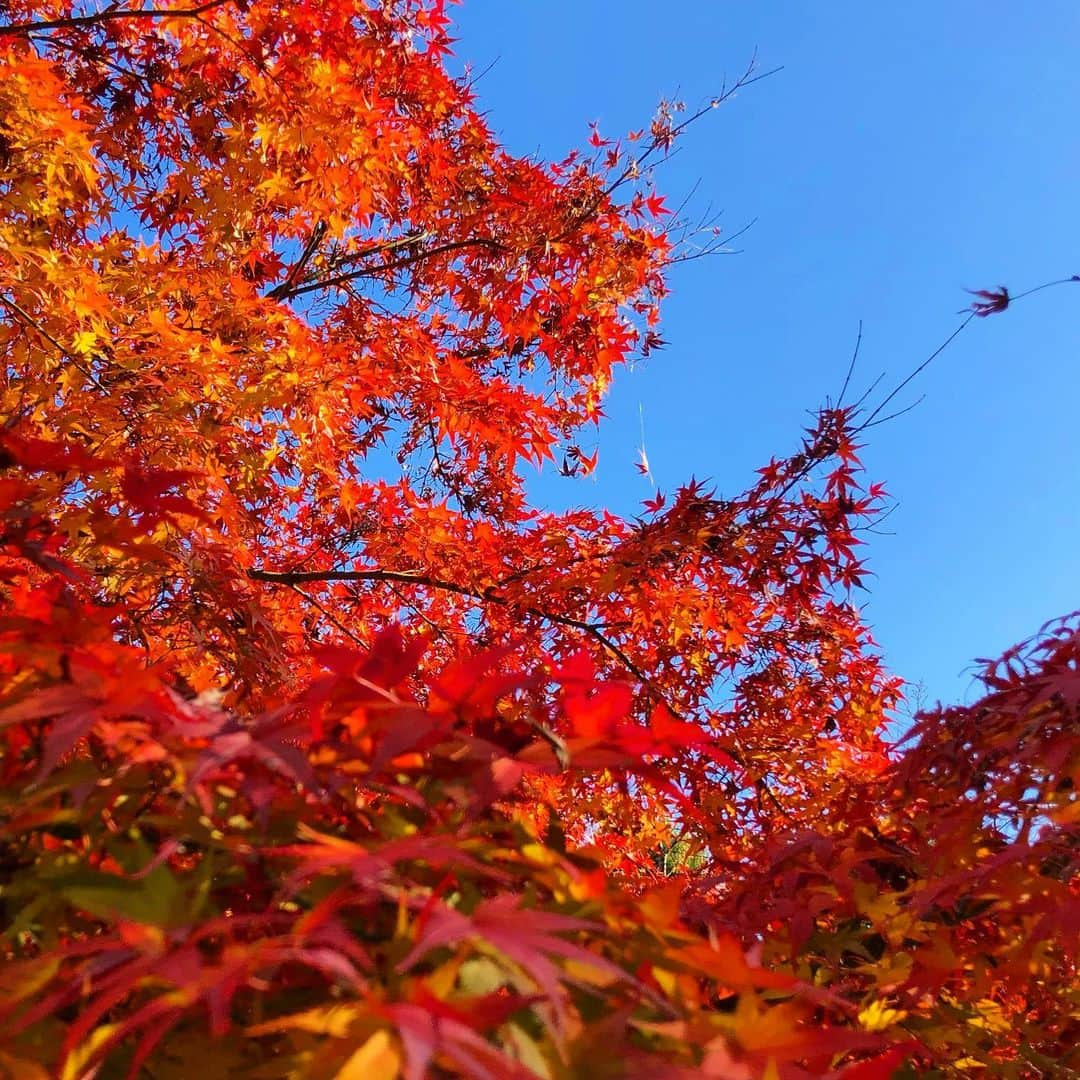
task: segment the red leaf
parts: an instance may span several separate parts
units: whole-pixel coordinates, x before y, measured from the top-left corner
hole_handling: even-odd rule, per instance
[[[59,441],[46,440],[9,431],[0,434],[0,469],[15,463],[28,470],[61,473],[70,471],[95,472],[114,466],[115,462],[94,457],[77,444]]]
[[[602,138],[599,132],[597,123],[590,124],[591,133],[588,141],[590,145],[596,148],[601,148],[610,145],[611,141]]]
[[[179,514],[209,521],[208,515],[185,496],[168,493],[179,484],[198,478],[198,474],[187,470],[146,470],[136,467],[126,466],[120,488],[124,496],[139,512],[161,516]]]
[[[876,1057],[847,1066],[829,1075],[834,1080],[891,1080],[895,1072],[905,1063],[917,1046],[912,1042],[891,1049]]]
[[[1005,311],[1009,305],[1010,299],[1009,292],[1005,286],[1000,286],[998,290],[966,290],[972,295],[980,298],[971,304],[971,309],[975,315],[982,317]]]
[[[646,197],[645,204],[653,217],[658,217],[671,214],[672,212],[664,206],[665,198],[654,193]]]

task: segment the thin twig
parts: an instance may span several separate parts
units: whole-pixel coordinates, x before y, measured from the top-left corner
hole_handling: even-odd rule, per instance
[[[986,315],[987,311],[981,311],[974,304],[963,320],[949,336],[921,363],[892,389],[855,431],[860,432],[885,421],[874,421],[891,400],[924,370],[951,344],[976,316]],[[1001,308],[1010,307],[1018,301],[1049,288],[1072,283],[1080,283],[1080,275],[1073,275],[1067,278],[1056,279],[1039,285],[1007,298],[1007,304]],[[889,419],[909,410],[904,409],[884,419]],[[869,391],[860,400],[859,405],[866,397]]]
[[[837,408],[841,407],[857,362],[863,334],[863,323],[860,318],[858,326],[858,330],[856,342],[846,375],[837,402]]]
[[[977,312],[971,311],[958,327],[921,363],[890,391],[886,396],[874,409],[857,430],[866,430],[889,402],[926,368],[938,356],[951,344],[976,316]]]
[[[331,612],[315,598],[301,589],[294,583],[287,586],[295,593],[314,607],[341,631],[355,643],[362,646],[364,642],[352,631],[347,627]]]
[[[851,408],[851,412],[856,412],[870,396],[876,388],[882,381],[887,373],[882,371],[871,383],[860,397]]]
[[[716,255],[732,255],[741,253],[742,249],[730,248],[731,244],[752,229],[757,222],[758,218],[754,218],[729,236],[720,235],[705,245],[698,251],[691,254],[673,256],[668,261],[669,265],[674,265]],[[685,236],[679,240],[677,247],[690,242]]]
[[[1010,298],[1010,305],[1020,300],[1046,289],[1069,283],[1080,283],[1080,275],[1072,275],[1067,278],[1057,279],[1037,286],[1015,295]]]
[[[415,603],[407,598],[401,590],[390,584],[390,590],[398,600],[412,611],[438,636],[448,643],[452,643],[452,639],[449,634],[432,619]]]
[[[913,410],[924,401],[926,400],[926,395],[924,394],[910,404],[876,420],[871,423],[869,422],[861,426],[860,431],[864,431],[895,419]]]
[[[653,138],[643,152],[629,163],[617,178],[602,191],[601,197],[607,197],[628,180],[640,174],[641,167],[659,150],[666,146],[670,147],[672,141],[688,127],[702,117],[726,102],[741,89],[783,71],[782,65],[757,75],[752,74],[756,64],[756,53],[743,73],[730,88],[722,87],[720,93],[709,100],[709,102],[678,124],[673,126],[665,132],[663,138]]]
[[[379,241],[364,249],[348,254],[331,252],[327,258],[328,269],[336,271],[376,255],[435,238],[427,230],[418,230],[407,234]]]

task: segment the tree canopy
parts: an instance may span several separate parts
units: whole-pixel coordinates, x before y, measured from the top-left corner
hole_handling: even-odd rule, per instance
[[[446,72],[450,25],[443,0],[214,1],[175,11],[12,1],[0,37],[0,330],[5,359],[0,435],[0,951],[0,1071],[16,1077],[578,1077],[1043,1076],[1065,1067],[1077,1038],[1079,624],[1066,618],[985,669],[982,701],[920,715],[900,746],[884,736],[901,696],[852,597],[864,577],[859,547],[886,494],[864,478],[857,452],[872,409],[840,397],[821,409],[792,452],[767,461],[741,494],[723,498],[693,478],[628,519],[595,508],[556,513],[529,503],[525,476],[534,464],[588,476],[605,392],[620,365],[657,350],[665,271],[678,254],[652,174],[691,117],[663,103],[649,126],[615,140],[598,133],[558,163],[514,157],[496,142],[464,81]]]

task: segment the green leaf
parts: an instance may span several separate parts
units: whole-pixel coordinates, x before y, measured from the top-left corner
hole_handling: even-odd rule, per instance
[[[185,921],[184,891],[168,869],[159,867],[143,878],[136,879],[89,871],[77,871],[67,876],[54,879],[50,884],[70,904],[102,919],[121,918],[144,924],[165,928]]]

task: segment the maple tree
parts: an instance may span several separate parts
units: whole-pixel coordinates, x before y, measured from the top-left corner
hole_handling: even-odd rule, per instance
[[[0,33],[0,301],[5,364],[0,435],[0,905],[0,1075],[58,1076],[573,1077],[1041,1076],[1077,1063],[1079,625],[1066,619],[986,669],[982,701],[923,714],[897,748],[883,734],[900,697],[849,594],[864,576],[857,548],[885,493],[862,481],[858,437],[878,413],[841,401],[822,410],[794,453],[767,463],[744,494],[723,500],[693,480],[631,521],[587,508],[557,514],[529,505],[524,468],[547,461],[576,476],[597,467],[587,444],[615,368],[656,347],[665,269],[676,254],[649,172],[688,121],[664,104],[649,128],[545,164],[510,156],[492,137],[465,82],[446,73],[449,23],[442,0],[212,1],[177,10],[12,1]],[[1005,289],[979,294],[967,321],[1008,306]]]

